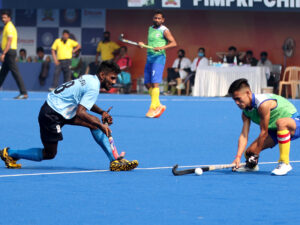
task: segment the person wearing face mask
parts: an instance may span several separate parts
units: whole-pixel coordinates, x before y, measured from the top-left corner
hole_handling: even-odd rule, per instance
[[[114,54],[119,50],[120,46],[116,43],[110,40],[110,33],[109,31],[105,31],[103,35],[103,40],[99,42],[98,46],[97,47],[97,51],[95,61],[96,66],[98,63],[98,58],[101,53],[101,61],[103,61],[110,60],[114,58]]]
[[[186,87],[186,95],[189,95],[190,90],[190,86],[194,84],[194,81],[197,68],[209,65],[208,60],[205,56],[205,48],[202,47],[198,49],[197,57],[195,58],[194,59],[191,66],[191,72],[186,78],[184,82]]]
[[[176,88],[177,90],[177,94],[180,95],[181,95],[181,90],[184,89],[184,85],[182,82],[187,76],[190,71],[191,63],[190,58],[189,60],[186,56],[185,58],[185,52],[183,49],[179,49],[181,50],[178,50],[178,58],[176,59],[175,60],[171,68],[168,69],[168,91],[170,94],[171,87],[177,84]]]

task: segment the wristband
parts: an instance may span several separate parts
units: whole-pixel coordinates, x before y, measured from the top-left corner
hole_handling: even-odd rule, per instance
[[[241,159],[241,155],[237,155],[234,157]]]

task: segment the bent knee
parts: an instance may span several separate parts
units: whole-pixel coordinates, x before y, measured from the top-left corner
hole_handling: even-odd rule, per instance
[[[43,155],[43,159],[46,160],[54,159],[57,153],[57,151],[55,151],[49,150],[51,151],[44,149]]]
[[[290,118],[281,118],[276,121],[277,130],[279,130],[288,129],[289,125],[293,120]]]

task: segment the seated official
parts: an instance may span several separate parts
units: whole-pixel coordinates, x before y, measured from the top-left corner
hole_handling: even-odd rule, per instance
[[[190,86],[194,85],[195,76],[197,68],[209,65],[208,60],[205,56],[205,48],[202,48],[202,47],[198,49],[197,57],[195,58],[194,59],[191,65],[191,71],[187,77],[186,77],[184,82],[186,87],[186,95],[189,95],[190,91]]]
[[[186,56],[185,58],[185,52],[183,49],[179,49],[181,50],[178,50],[178,58],[176,59],[175,60],[172,66],[172,68],[168,68],[168,75],[167,79],[168,83],[168,94],[172,93],[171,92],[171,87],[176,85],[178,95],[181,95],[181,90],[184,89],[184,85],[182,82],[182,80],[184,80],[190,71],[191,63],[190,58],[189,60]]]
[[[228,52],[217,52],[216,55],[221,59],[223,63],[233,64],[236,57],[236,63],[238,64],[243,61],[243,59],[245,56],[245,52],[238,52],[236,47],[232,46],[231,45],[228,49]]]
[[[257,66],[258,60],[253,56],[253,52],[250,50],[249,49],[246,53],[246,55],[243,61],[243,63],[249,65],[253,66]]]

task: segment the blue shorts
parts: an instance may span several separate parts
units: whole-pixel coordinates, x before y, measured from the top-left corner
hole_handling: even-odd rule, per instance
[[[296,124],[296,129],[294,134],[291,138],[291,140],[294,140],[300,137],[300,115],[299,117],[297,113],[297,117],[292,116],[292,120],[293,118]],[[278,144],[277,135],[277,130],[268,130],[269,135],[270,135],[273,140],[276,146]]]
[[[165,65],[165,56],[163,55],[160,56],[153,60],[153,57],[151,60],[147,60],[147,62],[145,66],[144,75],[144,82],[145,84],[150,83],[161,83],[163,77],[163,73]]]

